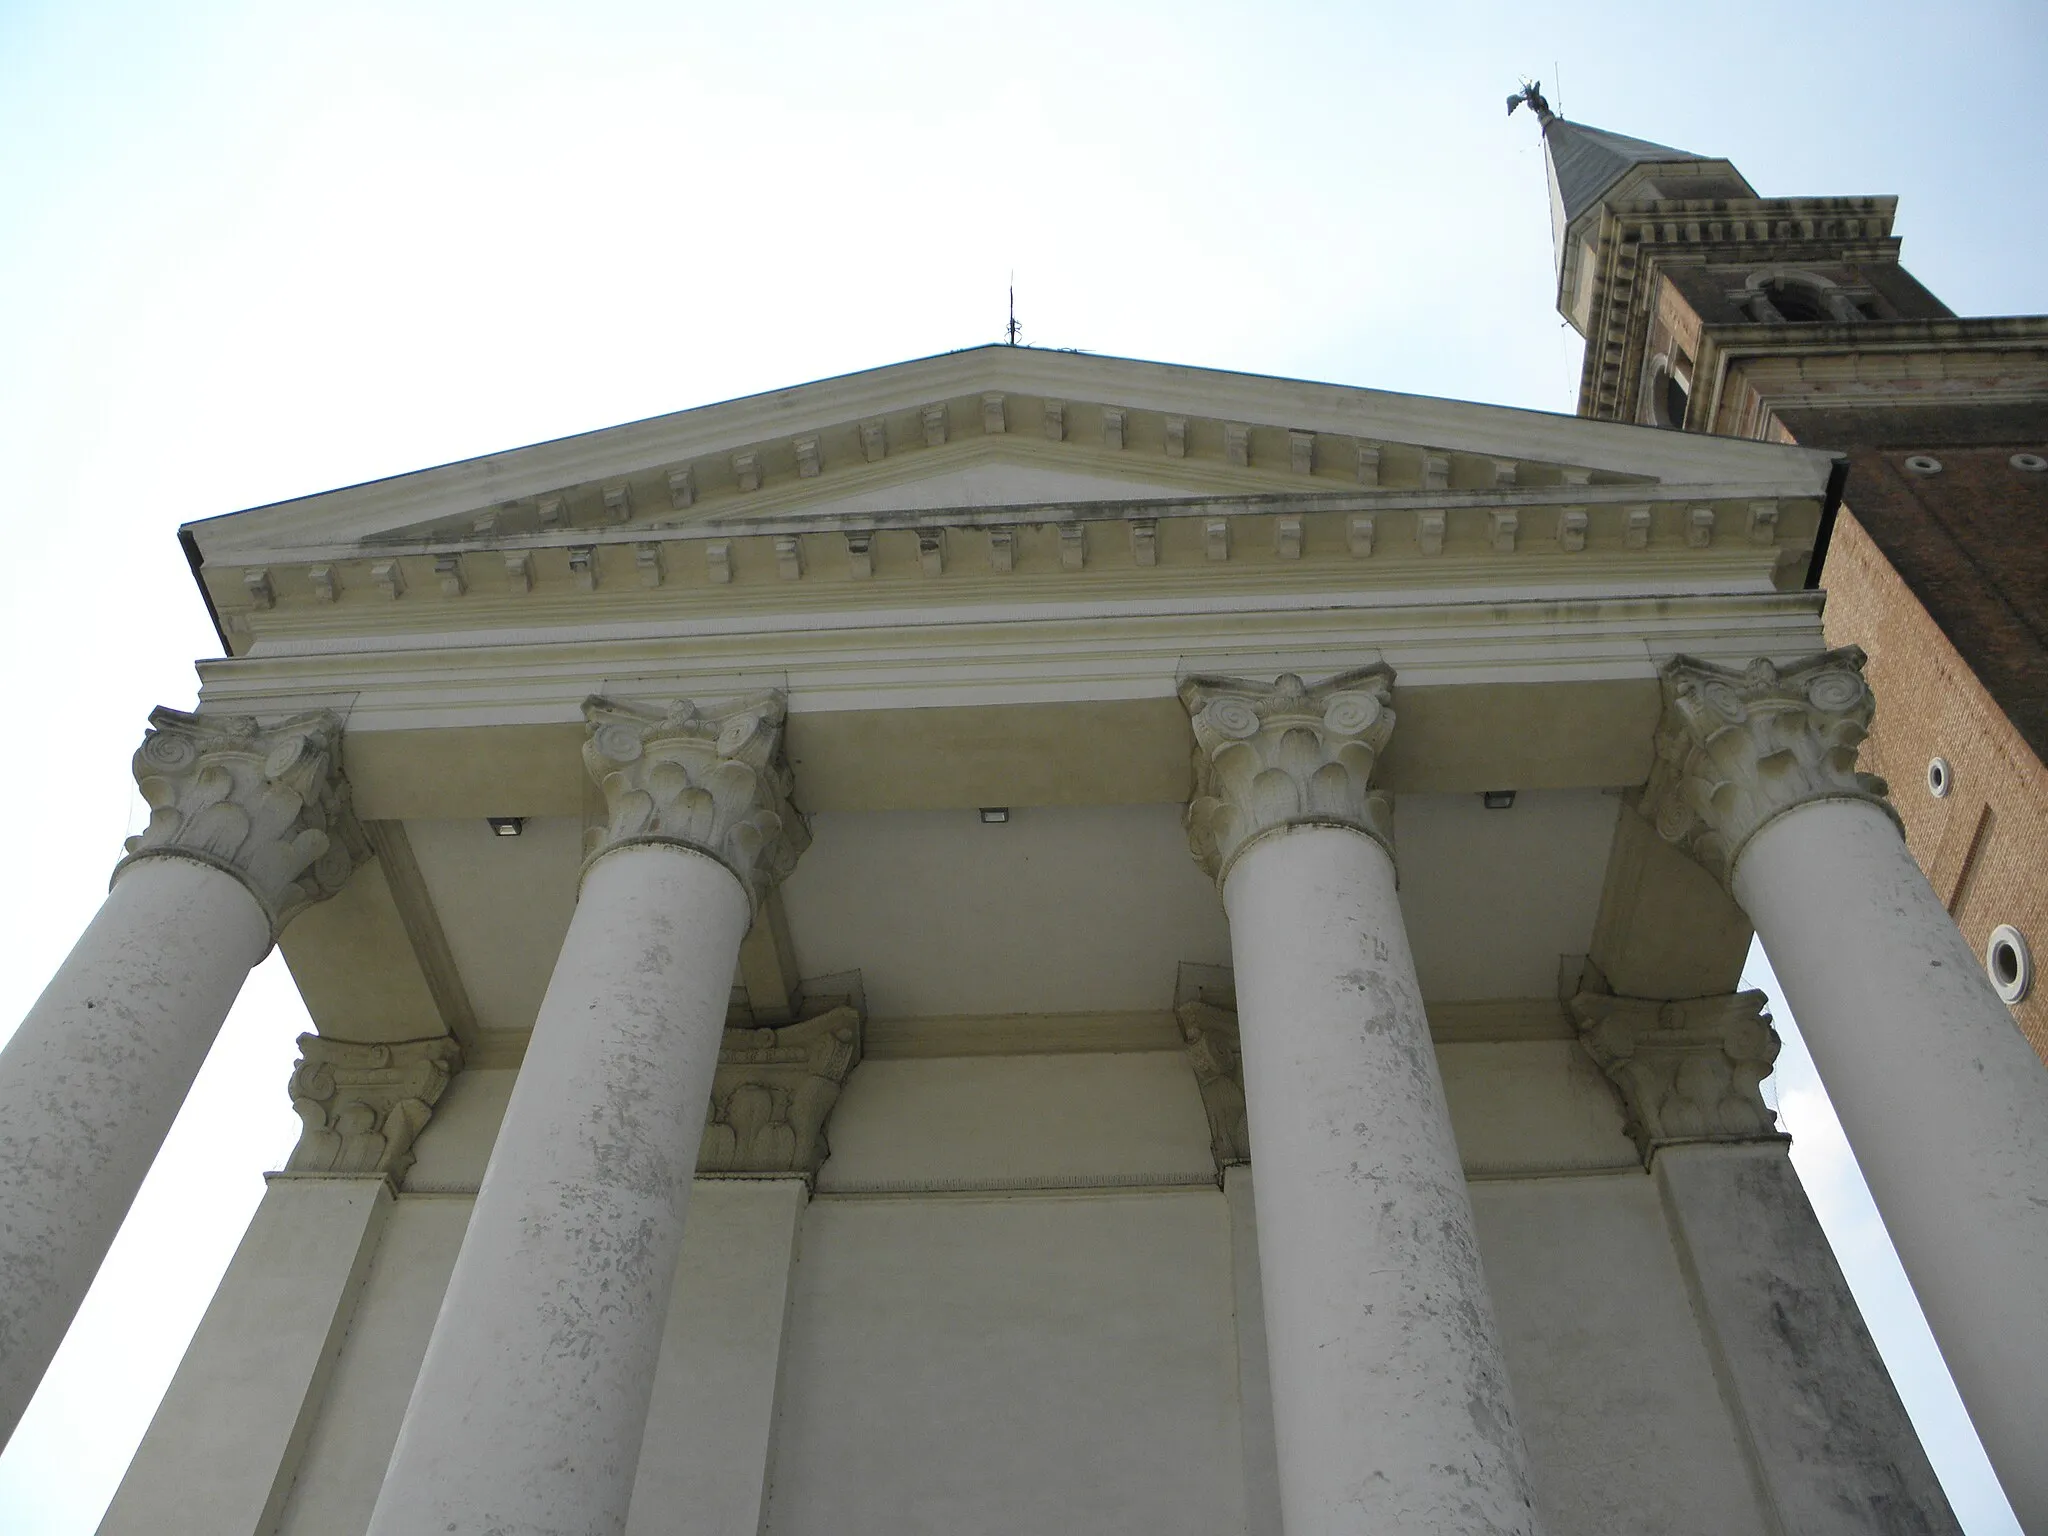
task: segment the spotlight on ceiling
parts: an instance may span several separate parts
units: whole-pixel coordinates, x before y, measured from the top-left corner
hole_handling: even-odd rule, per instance
[[[983,807],[979,809],[980,820],[985,824],[1006,824],[1010,818],[1009,807]]]
[[[1515,804],[1516,790],[1491,790],[1483,792],[1483,803],[1485,808],[1491,810],[1502,810],[1510,808]]]
[[[487,821],[492,833],[498,837],[510,838],[520,836],[523,830],[524,817],[488,817]]]

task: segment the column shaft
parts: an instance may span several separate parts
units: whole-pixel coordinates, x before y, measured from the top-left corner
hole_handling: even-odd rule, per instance
[[[1284,1524],[1290,1536],[1390,1536],[1396,1532],[1527,1533],[1536,1529],[1526,1457],[1514,1416],[1461,1166],[1386,852],[1372,838],[1348,829],[1306,824],[1271,833],[1245,849],[1228,871],[1223,891],[1232,933],[1250,1131],[1259,1190],[1258,1233]]]
[[[371,1525],[372,1536],[540,1536],[540,1532],[617,1533],[624,1529],[734,968],[750,915],[746,890],[718,860],[671,844],[616,847],[592,865],[546,994],[403,1424]]]
[[[129,864],[86,931],[0,1055],[0,1442],[10,1435],[70,1324],[250,969],[264,957],[271,943],[271,921],[242,880],[209,865],[174,857],[151,857]]]
[[[2048,1272],[2048,1071],[2027,1044],[1883,810],[1870,801],[1828,799],[1797,806],[1766,823],[1741,850],[1730,887],[1756,926],[1977,1430],[2024,1528],[2048,1532],[2048,1460],[2039,1455],[2040,1426],[2048,1408],[2048,1329],[2042,1319],[2041,1280]]]

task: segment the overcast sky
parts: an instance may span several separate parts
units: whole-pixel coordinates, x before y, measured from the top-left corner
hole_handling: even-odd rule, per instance
[[[790,383],[1000,338],[1011,271],[1026,342],[1571,412],[1579,344],[1554,314],[1546,197],[1534,123],[1502,114],[1518,74],[1540,75],[1559,109],[1589,123],[1734,160],[1764,195],[1897,193],[1908,265],[1963,314],[2048,311],[2038,91],[2048,58],[2048,7],[2032,3],[1598,4],[1115,4],[783,6],[445,4],[0,3],[0,509],[9,537],[0,584],[0,651],[10,723],[0,769],[14,873],[0,894],[0,1032],[19,1018],[96,908],[122,836],[141,824],[127,764],[152,704],[191,705],[194,657],[218,652],[174,535],[181,521]],[[0,1527],[14,1536],[81,1536],[92,1531],[259,1196],[297,1131],[284,1089],[304,1013],[274,957],[251,980],[48,1383],[0,1463]],[[2014,1531],[1794,1036],[1779,1077],[1797,1161],[1971,1536]]]

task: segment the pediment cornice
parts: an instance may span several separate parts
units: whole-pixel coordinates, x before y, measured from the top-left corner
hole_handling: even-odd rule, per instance
[[[1798,558],[1817,524],[1828,459],[1814,452],[1323,385],[1000,347],[905,364],[213,520],[190,530],[203,558],[202,580],[235,653],[268,636],[513,623],[584,623],[596,615],[684,602],[704,616],[770,602],[803,609],[904,601],[895,579],[924,580],[917,602],[976,600],[1000,584],[1004,601],[1063,592],[1210,592],[1221,582],[1354,584],[1414,583],[1403,563],[1449,556],[1463,582],[1556,581],[1543,560],[1588,561],[1711,550],[1763,573]]]
[[[1427,490],[1563,483],[1565,478],[1688,485],[1801,475],[1799,451],[1766,444],[1748,448],[1549,414],[1354,388],[1021,348],[989,347],[912,362],[593,432],[203,521],[188,529],[209,563],[294,550],[492,531],[506,533],[663,526],[793,508],[927,475],[996,442],[1005,453],[1193,495],[1352,487]]]

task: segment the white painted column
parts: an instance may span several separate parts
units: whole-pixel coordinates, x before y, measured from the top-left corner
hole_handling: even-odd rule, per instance
[[[243,982],[295,911],[339,889],[360,848],[338,772],[339,721],[327,714],[298,716],[265,730],[244,719],[214,721],[159,708],[134,764],[153,813],[148,831],[132,841],[105,904],[0,1055],[0,1441],[10,1436],[77,1310]]]
[[[1852,767],[1873,709],[1853,647],[1779,669],[1762,662],[1739,674],[1680,658],[1665,669],[1667,708],[1646,805],[1662,831],[1722,878],[1755,924],[1973,1421],[2023,1527],[2048,1532],[2048,1462],[2038,1452],[2048,1418],[2048,1328],[2042,1320],[2042,1277],[2048,1274],[2048,1075],[1906,848],[1878,781]]]
[[[1289,1536],[1377,1536],[1386,1532],[1530,1533],[1537,1529],[1525,1451],[1515,1418],[1461,1166],[1396,894],[1386,798],[1370,789],[1370,771],[1393,726],[1389,671],[1373,667],[1306,688],[1292,675],[1271,684],[1196,678],[1182,688],[1200,749],[1189,825],[1197,857],[1218,874],[1230,920],[1253,1164],[1258,1173],[1258,1234],[1283,1522]]]
[[[764,694],[703,714],[685,701],[661,716],[592,700],[585,760],[605,792],[612,819],[590,864],[471,1218],[371,1522],[371,1536],[536,1536],[624,1531],[738,950],[749,924],[754,896],[791,868],[806,834],[787,802],[788,775],[779,758],[781,696]]]
[[[2043,1316],[2043,1284],[2048,1275],[2048,1074],[1883,811],[1865,802],[1811,803],[1771,821],[1749,842],[1734,870],[1733,894],[1752,917],[1949,1368],[2016,1512],[2027,1529],[2048,1531],[2048,1460],[2041,1456],[2043,1425],[2048,1422],[2048,1319]]]

